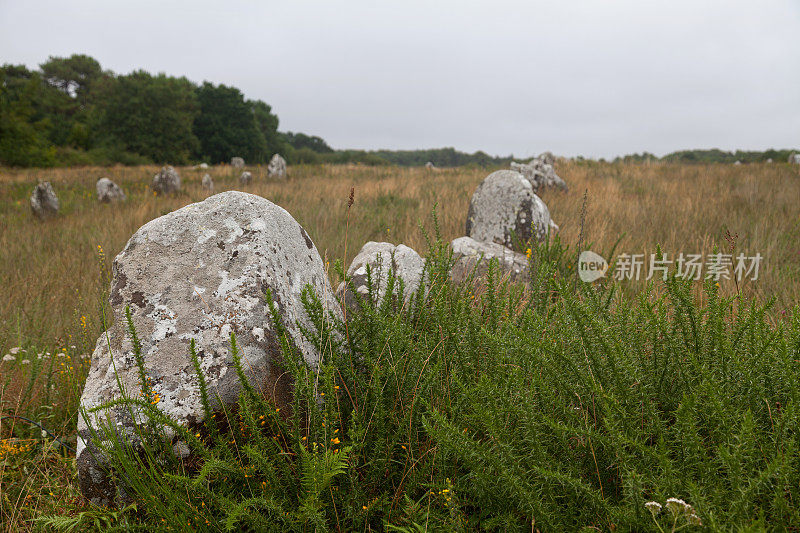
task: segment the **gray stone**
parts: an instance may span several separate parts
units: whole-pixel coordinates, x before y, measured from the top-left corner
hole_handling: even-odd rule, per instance
[[[102,177],[96,183],[96,189],[98,201],[105,203],[107,203],[126,200],[126,196],[122,189],[115,183],[109,179]]]
[[[742,163],[740,160],[736,160],[734,163],[734,165],[738,166],[743,164]]]
[[[273,178],[285,178],[287,171],[287,166],[286,162],[280,155],[276,153],[271,159],[268,165],[268,177]]]
[[[245,166],[245,162],[243,158],[239,157],[233,157],[231,160],[231,166],[235,168],[244,168]]]
[[[402,244],[396,246],[387,242],[376,242],[370,241],[365,244],[353,260],[346,274],[351,278],[356,291],[364,298],[368,297],[367,274],[367,266],[369,266],[373,286],[377,287],[375,303],[379,303],[385,297],[390,269],[394,272],[395,276],[403,280],[404,285],[403,298],[406,303],[419,288],[424,276],[425,261],[418,253],[409,247]],[[337,296],[349,307],[353,309],[356,305],[356,299],[348,285],[342,282],[337,289]]]
[[[787,161],[791,164],[800,164],[800,154],[795,153],[791,153]]]
[[[428,161],[425,165],[426,169],[427,169],[431,170],[436,168],[434,164],[430,161]]]
[[[491,259],[497,259],[501,275],[508,275],[512,281],[527,281],[529,274],[528,258],[525,254],[521,254],[495,243],[479,242],[469,237],[461,237],[452,241],[451,246],[455,261],[450,272],[451,279],[456,283],[462,283],[470,278],[474,273],[475,279],[481,279],[486,275]]]
[[[195,166],[194,169],[201,170],[205,170],[209,168],[209,166],[207,163],[203,162]]]
[[[30,204],[33,214],[41,220],[44,220],[56,216],[59,210],[59,200],[50,182],[39,182],[34,190],[30,199]]]
[[[249,185],[252,181],[252,175],[250,172],[246,171],[241,174],[241,175],[239,179],[240,183],[244,185]]]
[[[152,182],[151,187],[156,194],[172,194],[181,190],[181,180],[179,174],[172,166],[165,166],[156,174],[155,174]]]
[[[552,165],[555,163],[555,156],[549,151],[545,151],[536,158],[536,159],[541,160],[543,164]]]
[[[208,191],[213,191],[214,189],[214,184],[213,180],[210,175],[207,173],[202,177],[202,188]]]
[[[521,173],[531,184],[536,194],[545,187],[554,187],[568,192],[568,187],[565,181],[556,174],[552,165],[543,162],[543,160],[534,158],[528,163],[520,163],[512,162],[510,165],[511,169]]]
[[[533,238],[540,241],[545,239],[549,227],[550,215],[546,205],[533,191],[531,183],[518,172],[511,170],[501,170],[490,174],[478,187],[471,198],[466,224],[466,235],[480,242],[493,242],[510,248],[514,247],[514,238],[523,243]]]
[[[90,427],[100,431],[101,438],[114,438],[99,429],[103,423],[114,429],[117,436],[135,447],[138,443],[137,431],[143,422],[139,409],[120,406],[87,413],[91,409],[120,396],[117,379],[131,397],[139,396],[141,389],[132,343],[126,330],[125,309],[128,305],[142,348],[147,378],[158,398],[158,409],[190,428],[202,422],[205,415],[200,400],[198,380],[189,353],[189,343],[193,339],[214,410],[235,404],[241,388],[229,349],[230,334],[235,332],[243,366],[251,384],[282,408],[291,401],[291,383],[278,363],[281,356],[280,342],[270,322],[265,293],[270,291],[290,339],[311,368],[318,368],[320,355],[300,330],[314,327],[301,301],[301,293],[308,284],[318,296],[329,317],[340,317],[341,309],[331,289],[320,255],[304,229],[283,209],[261,197],[230,190],[148,222],[137,231],[113,262],[113,277],[109,300],[114,324],[98,338],[81,401],[82,414],[78,420],[77,468],[81,491],[93,503],[107,506],[124,503],[124,496],[106,472],[107,461],[93,439]],[[165,437],[172,439],[175,433],[164,427]]]

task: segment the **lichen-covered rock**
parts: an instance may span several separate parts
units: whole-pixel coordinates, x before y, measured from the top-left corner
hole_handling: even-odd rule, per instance
[[[479,242],[469,237],[461,237],[451,241],[451,247],[453,251],[454,263],[450,272],[451,279],[456,283],[461,283],[470,278],[474,273],[476,280],[486,275],[491,259],[497,259],[500,270],[499,275],[508,275],[512,281],[527,281],[529,276],[529,269],[527,256],[495,243]]]
[[[239,179],[240,183],[244,185],[249,185],[252,181],[252,174],[248,171],[244,171],[241,175]]]
[[[531,183],[518,172],[510,170],[500,170],[490,174],[478,187],[471,198],[466,224],[466,235],[480,242],[493,242],[510,248],[514,248],[514,238],[523,243],[533,238],[541,241],[546,237],[550,220],[550,215],[546,205],[533,191]]]
[[[59,201],[51,184],[47,181],[38,183],[34,190],[30,199],[30,203],[31,209],[34,215],[41,220],[44,220],[56,216],[59,210]]]
[[[155,174],[152,182],[151,187],[156,194],[172,194],[181,190],[181,180],[179,174],[172,166],[165,166],[156,174]]]
[[[301,301],[301,292],[309,284],[330,316],[340,316],[341,310],[331,288],[318,251],[304,229],[285,210],[261,197],[229,190],[156,219],[140,227],[114,261],[110,301],[114,324],[97,340],[80,406],[86,411],[120,396],[117,378],[130,396],[136,397],[142,391],[130,337],[126,331],[125,309],[128,305],[141,343],[147,377],[163,412],[185,425],[194,426],[204,419],[196,374],[189,353],[189,343],[193,339],[214,409],[236,403],[240,387],[230,351],[230,334],[235,333],[242,362],[251,384],[283,407],[290,401],[290,386],[287,374],[276,364],[281,356],[279,340],[271,327],[265,295],[269,290],[287,331],[303,358],[312,368],[318,365],[320,354],[302,335],[300,327],[314,328]],[[122,495],[107,474],[104,455],[92,439],[91,427],[98,431],[103,419],[129,444],[137,446],[136,427],[140,423],[122,405],[79,417],[76,459],[81,491],[92,502],[103,505],[119,504]]]
[[[387,287],[390,268],[396,277],[404,281],[403,297],[406,303],[419,288],[424,276],[425,260],[415,251],[404,244],[396,245],[386,242],[376,242],[370,241],[365,244],[353,260],[346,273],[351,279],[356,291],[364,298],[368,297],[367,274],[367,266],[369,266],[373,286],[377,288],[376,293],[376,304],[384,298]],[[348,307],[352,308],[356,306],[356,298],[348,285],[342,282],[337,289],[337,295]]]
[[[535,158],[528,163],[522,163],[510,162],[511,169],[521,173],[531,184],[535,193],[537,193],[544,188],[549,187],[553,187],[558,188],[564,191],[568,191],[568,187],[565,181],[555,173],[553,166]]]
[[[213,180],[210,175],[210,174],[207,173],[203,175],[201,183],[203,189],[209,191],[213,191],[214,189],[214,184]]]
[[[243,158],[239,157],[232,157],[231,162],[231,166],[235,168],[244,168],[245,166],[245,162]]]
[[[555,157],[552,152],[548,151],[545,151],[536,158],[536,159],[541,160],[543,164],[552,165],[555,163]]]
[[[286,178],[287,166],[286,161],[278,154],[276,152],[271,159],[268,165],[268,177],[273,178]]]
[[[107,203],[126,200],[126,196],[121,188],[114,182],[107,178],[100,178],[96,183],[96,190],[98,201],[103,203]]]

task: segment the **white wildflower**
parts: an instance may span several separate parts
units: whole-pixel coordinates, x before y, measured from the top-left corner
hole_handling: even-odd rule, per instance
[[[19,362],[22,364],[30,364],[30,361],[26,359],[27,360],[23,360]]]
[[[64,358],[65,357],[65,353],[59,353],[55,355],[57,356],[56,357],[60,358]]]
[[[19,347],[14,347],[10,349],[10,354],[15,355],[16,355],[20,352],[21,348]]]
[[[688,516],[687,520],[689,524],[696,525],[702,525],[702,522],[700,518],[693,512]]]
[[[16,360],[16,357],[10,354],[5,354],[7,355],[4,355],[2,360],[5,361],[12,361]]]
[[[649,501],[644,504],[647,509],[654,515],[658,514],[661,510],[663,506],[659,503],[654,501]]]
[[[692,508],[688,506],[684,500],[676,498],[667,498],[666,504],[669,510],[675,515],[681,514],[687,512],[687,507]]]

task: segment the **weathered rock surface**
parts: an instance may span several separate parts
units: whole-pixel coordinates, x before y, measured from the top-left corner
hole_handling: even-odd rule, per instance
[[[268,165],[268,177],[273,178],[286,178],[287,166],[286,161],[278,154],[276,152],[271,159]]]
[[[244,185],[250,184],[252,181],[252,174],[248,171],[244,171],[241,175],[239,179],[240,183]]]
[[[377,287],[375,304],[379,302],[385,297],[390,268],[396,277],[402,279],[404,284],[403,295],[404,301],[408,301],[419,288],[424,276],[425,261],[418,253],[409,247],[402,244],[396,245],[386,242],[378,242],[370,241],[365,244],[353,260],[347,271],[347,275],[351,277],[355,290],[364,298],[368,297],[367,274],[367,267],[369,265],[373,286]],[[348,285],[342,282],[337,289],[337,296],[351,309],[357,305],[356,298]]]
[[[536,159],[541,160],[543,164],[552,165],[555,163],[555,157],[552,152],[548,151],[545,151],[536,158]]]
[[[30,199],[30,204],[33,214],[41,220],[44,220],[56,216],[59,210],[59,201],[51,184],[47,181],[38,183],[34,190]]]
[[[466,224],[466,235],[480,242],[493,242],[510,248],[514,247],[514,238],[523,243],[532,238],[542,241],[546,237],[550,221],[550,215],[546,205],[533,191],[531,183],[518,172],[511,170],[500,170],[489,175],[477,188],[471,199]]]
[[[235,168],[244,168],[245,166],[245,162],[243,158],[239,157],[233,157],[231,160],[231,166]]]
[[[122,189],[114,182],[107,178],[100,178],[96,183],[96,189],[98,201],[105,203],[120,201],[126,201],[126,196]]]
[[[181,190],[181,180],[177,171],[171,166],[165,166],[154,176],[151,187],[157,194],[172,194]]]
[[[208,191],[213,191],[214,189],[214,184],[213,180],[210,175],[207,173],[202,177],[201,185],[202,184],[203,189],[207,190]]]
[[[460,237],[451,242],[455,262],[450,272],[451,279],[457,283],[461,283],[468,279],[474,273],[476,279],[482,278],[487,272],[491,259],[497,259],[501,275],[508,275],[512,281],[527,281],[529,274],[527,255],[516,252],[498,244],[493,243],[479,242],[469,237]]]
[[[535,193],[546,187],[555,187],[568,192],[568,187],[565,181],[555,173],[555,171],[551,164],[544,163],[543,160],[534,158],[528,163],[520,163],[512,162],[510,165],[511,169],[521,173],[524,177],[530,181]]]
[[[85,411],[119,396],[118,378],[130,396],[137,397],[141,389],[130,338],[126,331],[125,307],[129,305],[144,356],[146,373],[162,411],[185,425],[196,425],[204,419],[197,379],[189,353],[189,343],[193,338],[214,409],[236,403],[240,389],[229,348],[230,333],[235,333],[243,364],[252,386],[271,396],[280,407],[290,402],[290,383],[278,363],[281,347],[270,325],[265,293],[269,290],[292,340],[309,366],[317,367],[320,355],[302,335],[299,325],[313,327],[301,301],[301,291],[310,284],[329,314],[339,316],[341,311],[328,281],[319,253],[304,229],[285,210],[263,198],[231,190],[190,205],[143,225],[114,260],[110,303],[113,313],[113,326],[98,339],[80,404]],[[119,437],[136,446],[137,411],[131,418],[127,407],[115,407],[79,417],[76,460],[81,492],[95,504],[110,505],[124,501],[124,488],[118,490],[104,470],[105,458],[91,438],[91,428],[98,429],[105,419]]]

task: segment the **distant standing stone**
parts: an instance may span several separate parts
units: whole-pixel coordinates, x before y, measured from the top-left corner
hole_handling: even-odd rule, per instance
[[[800,154],[793,153],[788,157],[788,162],[792,164],[800,164]]]
[[[203,177],[202,180],[202,188],[208,191],[213,191],[214,189],[214,183],[211,177],[207,172]]]
[[[271,178],[286,178],[287,166],[286,161],[278,154],[276,152],[271,159],[268,165],[268,176]]]
[[[401,244],[396,246],[392,243],[370,241],[365,244],[353,260],[346,273],[351,279],[355,289],[365,299],[369,293],[367,281],[367,267],[369,267],[371,279],[375,289],[376,304],[383,300],[387,289],[390,268],[396,277],[402,279],[404,284],[403,298],[406,303],[419,288],[424,274],[425,261],[416,251],[405,245]],[[356,298],[348,285],[342,282],[337,289],[337,295],[348,307],[353,308],[356,304]]]
[[[734,163],[734,165],[739,166],[737,165],[742,165],[742,162],[738,160],[737,159]]]
[[[59,210],[59,201],[52,186],[49,182],[40,182],[35,188],[30,199],[30,203],[33,214],[41,220],[44,220],[56,216]]]
[[[245,164],[245,161],[240,157],[233,157],[231,160],[231,166],[235,168],[244,168]]]
[[[203,162],[196,166],[195,168],[204,170],[209,168],[209,166],[207,163]]]
[[[252,181],[252,174],[248,171],[244,171],[241,175],[239,179],[241,184],[246,185],[250,184]]]
[[[180,191],[181,187],[181,180],[177,171],[171,166],[165,166],[154,176],[151,188],[158,194],[171,194]]]
[[[541,160],[544,164],[551,165],[555,164],[555,157],[552,152],[548,151],[546,151],[539,155],[537,159]]]
[[[545,239],[550,225],[550,215],[547,206],[533,191],[531,183],[518,172],[510,170],[500,170],[490,174],[478,187],[471,198],[466,224],[466,235],[480,242],[493,242],[513,249],[515,239],[523,243],[533,238],[540,241]]]
[[[114,182],[107,178],[103,177],[96,182],[96,189],[98,201],[103,203],[107,203],[126,200],[126,196],[122,189]]]
[[[434,169],[436,168],[434,164],[430,161],[428,161],[425,165],[426,169]]]

